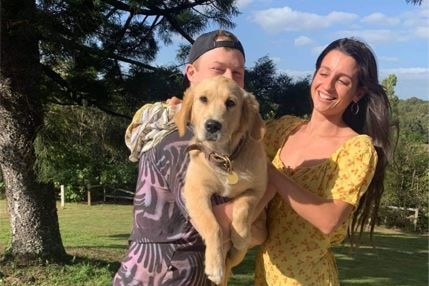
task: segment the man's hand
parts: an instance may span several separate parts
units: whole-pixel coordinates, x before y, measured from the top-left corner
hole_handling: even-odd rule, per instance
[[[174,106],[179,104],[183,101],[182,100],[174,96],[166,100],[166,103],[171,106]]]

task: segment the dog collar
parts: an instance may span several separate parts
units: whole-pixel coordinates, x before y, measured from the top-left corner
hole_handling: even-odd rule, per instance
[[[231,154],[232,155],[222,154],[214,151],[204,145],[200,143],[197,143],[189,145],[186,150],[188,152],[194,150],[200,151],[204,153],[207,160],[211,163],[227,172],[229,174],[236,173],[233,170],[232,162],[238,155],[247,139],[247,136],[244,136]]]

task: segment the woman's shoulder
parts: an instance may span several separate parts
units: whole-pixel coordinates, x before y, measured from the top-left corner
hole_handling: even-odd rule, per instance
[[[337,154],[339,158],[343,158],[343,160],[362,160],[363,158],[367,158],[364,160],[374,161],[374,159],[376,163],[377,157],[377,153],[375,148],[373,144],[373,141],[371,137],[365,134],[359,134],[352,137],[347,140],[341,147],[338,151]]]
[[[345,147],[353,149],[355,148],[358,149],[373,149],[375,150],[373,143],[373,141],[371,137],[365,134],[357,134],[346,141],[344,144]]]
[[[293,128],[299,124],[304,123],[306,120],[302,118],[295,116],[290,115],[286,115],[279,118],[267,121],[267,129],[286,129]]]

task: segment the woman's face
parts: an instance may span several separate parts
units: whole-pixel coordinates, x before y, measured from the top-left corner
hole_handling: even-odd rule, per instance
[[[362,93],[358,90],[358,66],[355,59],[337,50],[331,50],[323,59],[320,67],[315,74],[311,86],[311,95],[315,112],[318,112],[326,116],[337,116],[341,118],[342,114],[352,101],[357,102],[360,98]]]

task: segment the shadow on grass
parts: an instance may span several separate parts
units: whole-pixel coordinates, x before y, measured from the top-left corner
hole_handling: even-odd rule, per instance
[[[378,286],[390,285],[413,286],[428,286],[428,237],[403,234],[385,234],[375,233],[372,243],[368,238],[363,237],[359,248],[350,248],[347,244],[340,246],[334,247],[333,251],[336,257],[341,285],[344,286],[361,286],[365,285]],[[242,286],[253,285],[254,281],[254,271],[256,256],[259,248],[254,248],[249,251],[244,260],[239,266],[233,269],[233,276],[230,281],[230,286]]]
[[[341,283],[341,285],[411,285],[415,286],[422,285],[428,285],[428,241],[427,237],[410,236],[410,235],[375,234],[374,241],[375,249],[369,239],[363,239],[363,241],[358,249],[352,249],[346,245],[335,247],[334,251],[337,261]]]
[[[83,256],[77,256],[69,255],[64,261],[55,263],[42,260],[36,260],[28,261],[7,259],[9,260],[0,261],[0,285],[90,285],[111,285],[112,278],[120,266],[120,262],[102,259],[90,258]]]
[[[71,246],[67,246],[67,249],[121,249],[125,252],[127,248],[127,245],[125,244],[109,244],[107,245],[101,246],[87,245]]]
[[[374,238],[375,249],[364,236],[360,248],[352,249],[346,245],[338,246],[333,249],[336,257],[342,286],[360,286],[364,285],[379,286],[390,285],[413,286],[428,285],[428,237],[397,234],[385,234],[375,233]],[[51,265],[40,267],[24,267],[11,263],[0,263],[0,286],[3,274],[3,281],[9,281],[4,285],[41,285],[38,281],[44,281],[49,277],[56,277],[57,280],[42,285],[111,285],[111,279],[120,266],[120,259],[126,252],[126,245],[111,244],[104,246],[89,246],[67,247],[67,251],[71,256],[70,260],[62,265]],[[230,281],[229,286],[241,286],[254,285],[254,266],[258,249],[257,247],[250,250],[241,264],[232,270],[234,274]],[[128,234],[118,234],[111,237],[127,240]],[[106,283],[100,284],[101,279]]]
[[[97,268],[106,268],[111,273],[116,273],[120,266],[120,262],[118,261],[113,261],[100,259],[90,258],[82,256],[71,256],[69,261],[64,264],[66,265],[83,264],[87,265],[91,265]]]
[[[126,233],[124,234],[120,234],[110,235],[106,237],[117,239],[120,240],[124,240],[127,241],[130,236],[130,233]]]

